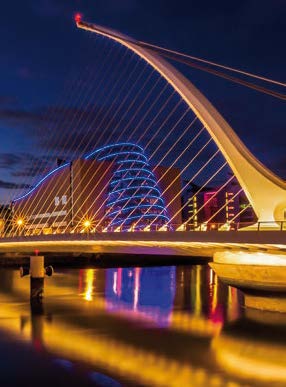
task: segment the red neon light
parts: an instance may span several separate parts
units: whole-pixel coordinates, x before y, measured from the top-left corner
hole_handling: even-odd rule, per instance
[[[77,23],[81,22],[82,18],[82,14],[81,13],[77,13],[74,15],[74,19],[76,23]]]

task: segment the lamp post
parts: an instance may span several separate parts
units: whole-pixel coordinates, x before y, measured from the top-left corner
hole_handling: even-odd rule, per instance
[[[84,231],[88,233],[89,233],[91,225],[91,221],[89,219],[85,219],[83,223]]]
[[[16,223],[18,235],[21,235],[21,233],[24,227],[24,219],[22,218],[18,218],[16,221]]]

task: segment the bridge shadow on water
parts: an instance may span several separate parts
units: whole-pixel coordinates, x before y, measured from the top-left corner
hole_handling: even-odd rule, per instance
[[[56,253],[42,253],[45,257],[45,265],[52,265],[55,267],[71,267],[75,268],[80,267],[100,267],[104,268],[109,267],[113,267],[146,266],[158,266],[181,265],[206,264],[212,260],[211,258],[201,257],[194,257],[171,255],[139,255],[106,253],[102,254],[84,254]],[[3,267],[11,267],[28,266],[30,262],[30,257],[26,254],[3,254],[0,258],[0,265]]]

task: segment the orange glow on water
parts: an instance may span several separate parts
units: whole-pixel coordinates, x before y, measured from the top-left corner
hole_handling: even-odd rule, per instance
[[[84,299],[87,301],[92,301],[93,286],[94,278],[94,270],[92,269],[87,269],[86,274],[86,279],[85,277],[86,285],[84,296]]]

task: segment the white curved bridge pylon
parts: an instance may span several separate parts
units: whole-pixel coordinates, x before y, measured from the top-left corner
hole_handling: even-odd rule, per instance
[[[82,29],[96,33],[109,38],[119,43],[128,48],[142,58],[163,76],[167,81],[178,93],[192,110],[203,124],[208,131],[222,153],[239,182],[245,193],[257,216],[259,222],[269,222],[282,221],[286,219],[286,182],[274,174],[259,161],[246,147],[223,117],[207,99],[193,84],[171,65],[158,55],[150,50],[142,47],[135,42],[137,41],[118,32],[93,24],[88,23],[81,21],[77,21],[77,26]]]

